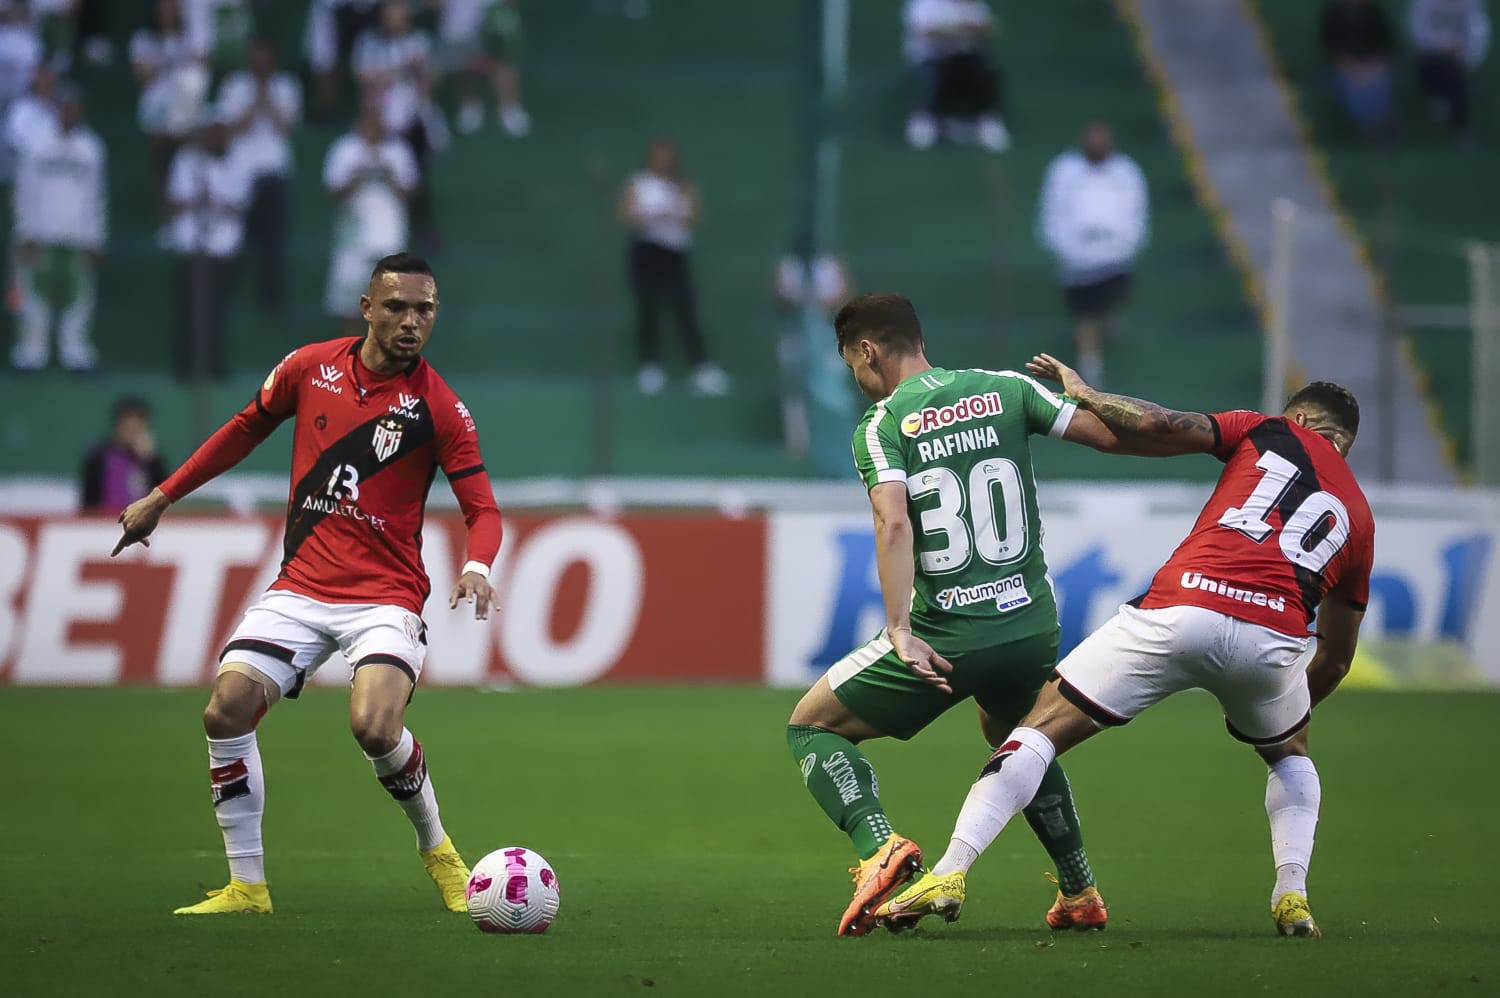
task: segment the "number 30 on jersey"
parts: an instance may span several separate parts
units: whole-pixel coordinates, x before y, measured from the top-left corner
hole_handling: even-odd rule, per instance
[[[1028,539],[1024,494],[1018,465],[1007,459],[988,459],[972,466],[966,483],[955,471],[946,467],[934,467],[907,478],[908,495],[914,500],[935,494],[938,505],[921,511],[919,521],[922,533],[928,540],[941,536],[945,542],[941,548],[921,552],[920,565],[927,575],[939,575],[959,571],[969,564],[975,553],[988,564],[999,566],[1020,559],[1027,553]],[[996,502],[997,486],[1000,500],[998,508]]]

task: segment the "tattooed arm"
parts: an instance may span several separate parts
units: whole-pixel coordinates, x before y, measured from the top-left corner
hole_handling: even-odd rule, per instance
[[[1213,451],[1218,445],[1218,436],[1213,421],[1206,414],[1173,410],[1149,401],[1100,391],[1091,387],[1071,368],[1046,354],[1040,354],[1027,364],[1027,369],[1034,375],[1061,382],[1065,394],[1077,401],[1080,410],[1092,414],[1115,438],[1113,445],[1099,449],[1145,456],[1162,456]]]

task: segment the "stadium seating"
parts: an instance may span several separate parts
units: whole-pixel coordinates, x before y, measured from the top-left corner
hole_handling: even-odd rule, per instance
[[[1256,5],[1315,140],[1325,152],[1328,171],[1342,203],[1367,243],[1396,303],[1404,305],[1467,305],[1471,293],[1461,240],[1469,238],[1495,239],[1500,232],[1500,204],[1486,194],[1493,181],[1493,145],[1500,114],[1492,95],[1500,92],[1500,63],[1491,52],[1472,80],[1474,137],[1469,144],[1458,143],[1447,127],[1429,118],[1418,91],[1404,25],[1407,4],[1386,0],[1399,36],[1396,69],[1399,134],[1387,144],[1361,141],[1329,93],[1317,37],[1320,3],[1280,3],[1258,0]],[[1429,395],[1438,405],[1445,430],[1455,438],[1461,463],[1467,463],[1470,447],[1470,338],[1466,330],[1408,329],[1414,353],[1430,385]]]
[[[781,450],[769,277],[798,213],[806,22],[797,0],[730,5],[658,0],[641,21],[622,17],[617,5],[573,2],[528,5],[525,86],[537,128],[527,140],[508,140],[493,125],[477,136],[458,136],[435,165],[437,211],[446,245],[435,258],[445,305],[429,356],[464,396],[485,429],[492,470],[507,477],[601,471],[617,474],[801,475]],[[949,146],[918,154],[900,143],[906,95],[899,56],[899,2],[870,0],[853,9],[838,247],[849,259],[860,289],[901,289],[918,303],[935,363],[1018,368],[1035,350],[1067,351],[1069,338],[1049,259],[1035,246],[1032,221],[1043,168],[1091,116],[1109,119],[1152,183],[1152,239],[1109,371],[1114,386],[1193,407],[1253,406],[1258,396],[1260,339],[1237,277],[1193,196],[1126,28],[1106,7],[1087,6],[1108,30],[1074,31],[1074,4],[1005,4],[1000,48],[1016,145],[1002,157]],[[157,405],[159,437],[170,458],[181,459],[202,433],[247,398],[268,366],[293,346],[333,332],[320,312],[330,221],[319,178],[323,153],[338,128],[314,123],[299,133],[289,259],[293,308],[284,319],[263,319],[242,299],[231,324],[233,381],[192,396],[164,375],[171,263],[152,243],[144,141],[134,127],[134,86],[120,63],[83,74],[92,120],[110,145],[115,213],[96,326],[105,372],[88,381],[52,374],[0,378],[19,413],[0,437],[0,463],[19,472],[68,474],[86,441],[101,432],[109,397],[140,390]],[[618,184],[655,133],[675,135],[704,194],[705,218],[695,252],[701,308],[713,352],[736,381],[727,399],[694,399],[676,385],[652,400],[636,396],[621,237],[613,213]],[[1043,476],[1211,477],[1212,461],[1153,464],[1043,446],[1038,466]],[[594,371],[601,362],[614,374],[607,461],[590,463]],[[259,7],[288,64],[301,65],[302,3]],[[279,472],[285,459],[275,445],[245,467]]]

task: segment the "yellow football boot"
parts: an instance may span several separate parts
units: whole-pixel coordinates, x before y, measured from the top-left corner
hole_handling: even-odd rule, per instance
[[[467,912],[466,891],[470,870],[446,834],[442,841],[432,849],[420,852],[424,866],[439,890],[446,908],[454,912]]]
[[[225,888],[208,891],[206,899],[196,904],[175,909],[173,915],[194,915],[256,913],[270,914],[273,909],[266,882],[248,883],[231,879]]]
[[[921,851],[917,844],[896,834],[891,834],[875,855],[850,868],[855,886],[853,898],[841,919],[837,934],[841,936],[863,936],[875,926],[875,911],[921,867]]]
[[[1321,932],[1311,914],[1307,898],[1299,894],[1288,892],[1280,896],[1273,907],[1272,912],[1278,935],[1286,937],[1321,937]]]
[[[926,915],[938,915],[948,922],[953,922],[958,918],[966,897],[966,880],[963,871],[957,871],[941,876],[927,872],[876,910],[877,922],[892,932],[899,932],[914,925]]]

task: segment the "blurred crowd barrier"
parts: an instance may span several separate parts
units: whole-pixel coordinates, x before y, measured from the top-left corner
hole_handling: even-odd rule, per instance
[[[502,611],[487,623],[445,605],[464,546],[462,519],[447,511],[430,517],[424,529],[424,556],[433,580],[425,684],[481,686],[569,686],[600,682],[720,682],[802,686],[880,627],[882,614],[869,516],[857,489],[813,512],[789,502],[769,510],[656,511],[512,513],[494,572]],[[109,559],[119,529],[112,521],[67,515],[0,518],[0,684],[206,684],[225,638],[248,603],[275,577],[281,558],[281,517],[182,514],[165,521],[149,546]],[[1500,687],[1500,497],[1488,493],[1380,489],[1371,496],[1379,527],[1370,605],[1351,683],[1402,688]],[[1137,595],[1192,524],[1206,486],[1043,485],[1046,552],[1059,602],[1065,650],[1107,619],[1120,603]],[[315,682],[347,683],[347,669],[330,662]]]

